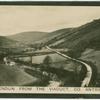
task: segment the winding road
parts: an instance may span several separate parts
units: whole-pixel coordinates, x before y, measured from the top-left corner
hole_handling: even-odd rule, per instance
[[[83,61],[73,58],[70,57],[64,54],[63,54],[60,52],[51,48],[48,46],[46,46],[47,49],[52,51],[64,57],[65,58],[72,60],[81,64],[85,66],[87,70],[86,76],[83,80],[81,86],[82,87],[88,87],[92,77],[92,70],[91,66]]]

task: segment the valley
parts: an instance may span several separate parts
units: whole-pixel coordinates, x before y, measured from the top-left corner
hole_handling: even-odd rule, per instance
[[[36,31],[28,32],[24,32],[11,36],[0,36],[0,65],[2,70],[4,66],[4,70],[9,70],[8,74],[10,70],[14,70],[12,74],[10,75],[9,73],[9,77],[14,77],[17,81],[17,76],[15,76],[15,73],[22,73],[22,79],[18,79],[19,83],[22,83],[19,81],[22,80],[23,84],[18,84],[15,80],[11,80],[6,83],[6,74],[2,73],[1,77],[2,78],[2,76],[5,76],[5,80],[1,79],[5,82],[0,84],[1,85],[7,85],[5,84],[14,85],[19,85],[40,86],[49,86],[50,85],[50,81],[59,82],[58,86],[68,86],[73,87],[71,86],[76,86],[80,87],[81,86],[81,82],[86,76],[87,69],[82,68],[87,64],[91,66],[89,67],[93,66],[92,67],[93,74],[93,79],[90,86],[100,86],[99,82],[100,80],[100,62],[99,64],[100,56],[100,19],[96,20],[93,20],[93,21],[79,27],[73,28],[67,28],[58,30],[51,32],[34,32]],[[10,65],[12,61],[16,63],[14,65]],[[53,50],[49,50],[45,47],[47,46]],[[62,57],[61,54],[67,56],[67,58]],[[24,75],[28,76],[24,81]],[[25,80],[30,80],[28,84]],[[83,72],[83,76],[81,78],[80,76]],[[54,52],[56,51],[59,52],[58,54]],[[85,64],[82,65],[83,61]],[[6,59],[4,62],[4,58]],[[6,63],[5,61],[7,61],[7,65]],[[95,78],[97,75],[97,79]]]

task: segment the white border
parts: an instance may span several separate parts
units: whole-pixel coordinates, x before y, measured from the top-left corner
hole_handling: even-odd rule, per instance
[[[23,93],[27,94],[25,93],[30,94],[100,94],[100,88],[94,87],[88,87],[84,88],[80,87],[28,87],[22,86],[18,87],[17,85],[17,87],[11,86],[0,86],[0,93],[12,93],[10,94],[17,93],[21,93],[19,94]]]

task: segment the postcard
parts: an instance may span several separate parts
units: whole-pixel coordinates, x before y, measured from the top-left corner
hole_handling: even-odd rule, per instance
[[[100,91],[100,61],[100,6],[87,6],[77,5],[79,6],[73,5],[45,5],[46,6],[40,5],[11,5],[0,5],[0,94],[28,94],[32,95],[36,94],[40,95],[44,94],[45,95],[67,95],[76,94],[83,95],[81,94],[92,95],[99,95]]]

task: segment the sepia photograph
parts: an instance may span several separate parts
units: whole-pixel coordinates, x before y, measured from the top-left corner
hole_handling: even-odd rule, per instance
[[[0,86],[6,86],[10,87],[14,86],[20,87],[18,86],[31,87],[84,87],[82,88],[89,87],[95,87],[100,88],[100,6],[38,6],[11,6],[7,5],[5,6],[0,6]]]

